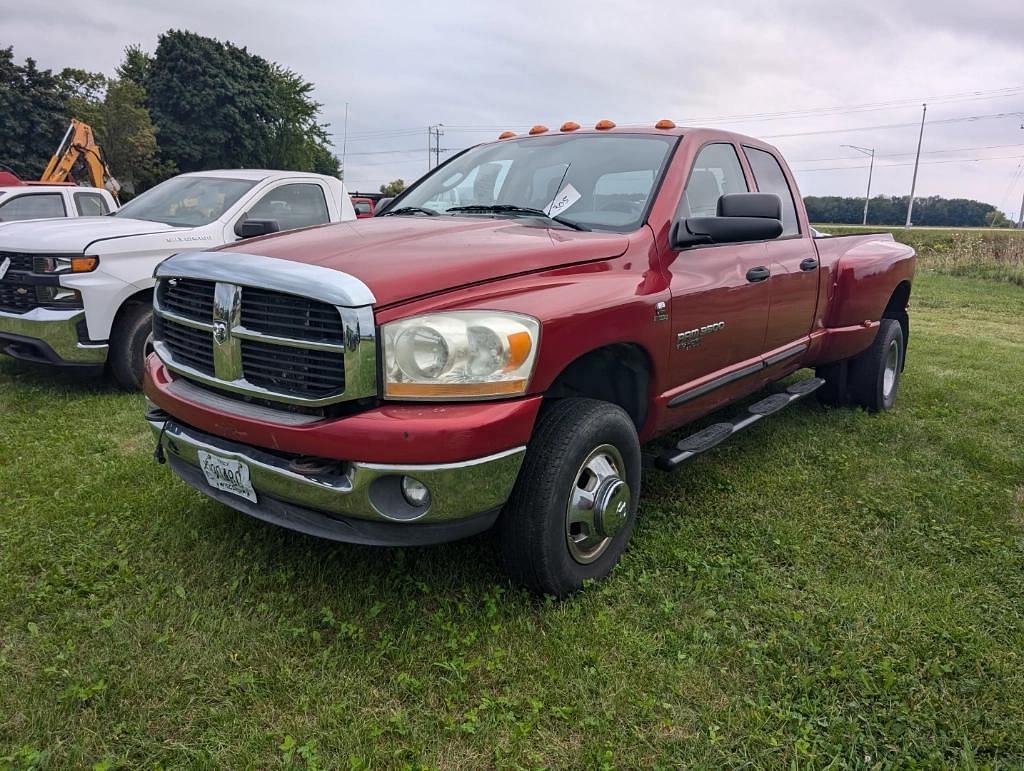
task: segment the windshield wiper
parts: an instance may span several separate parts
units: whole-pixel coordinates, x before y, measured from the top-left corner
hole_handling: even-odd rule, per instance
[[[512,205],[467,205],[463,206],[449,207],[446,212],[506,214],[528,216],[538,216],[578,231],[589,231],[590,229],[577,223],[558,216],[552,217],[541,209]]]
[[[405,214],[424,214],[430,216],[438,216],[439,212],[427,208],[412,206],[404,206],[396,209],[387,211],[381,214],[380,216],[387,216]]]

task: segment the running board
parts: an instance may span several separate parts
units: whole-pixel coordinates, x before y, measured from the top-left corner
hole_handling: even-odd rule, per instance
[[[770,395],[748,407],[746,413],[731,422],[722,422],[716,423],[680,441],[673,450],[669,450],[655,459],[655,466],[664,471],[672,471],[682,462],[711,449],[733,435],[749,427],[760,420],[779,411],[809,395],[825,384],[825,379],[813,377],[792,384],[783,392]]]

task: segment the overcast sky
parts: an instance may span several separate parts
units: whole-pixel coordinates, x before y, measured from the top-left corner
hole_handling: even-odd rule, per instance
[[[923,101],[930,103],[917,194],[977,198],[1017,216],[1024,185],[1024,4],[1015,0],[889,0],[872,4],[751,0],[721,4],[585,0],[494,2],[483,0],[360,2],[307,0],[269,5],[231,0],[112,0],[83,4],[39,0],[5,5],[0,26],[0,45],[14,44],[17,59],[32,56],[47,69],[74,66],[113,74],[125,45],[136,42],[152,52],[161,31],[178,27],[233,42],[295,70],[314,83],[341,156],[347,101],[349,105],[346,181],[350,190],[372,190],[398,176],[409,182],[427,170],[427,125],[445,123],[442,147],[456,149],[495,137],[503,128],[522,130],[537,122],[553,127],[570,118],[584,124],[608,117],[620,124],[651,123],[665,116],[688,125],[715,125],[767,138],[787,154],[804,194],[864,195],[868,161],[841,144],[878,148],[872,193],[907,194]]]

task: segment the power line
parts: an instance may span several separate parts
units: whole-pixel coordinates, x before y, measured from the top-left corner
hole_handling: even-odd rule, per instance
[[[870,126],[860,126],[848,128],[828,129],[782,134],[766,135],[762,138],[768,139],[798,137],[816,135],[856,132],[860,131],[879,130],[914,127],[918,127],[920,122],[916,122],[893,124],[882,124]],[[931,121],[929,125],[951,124],[961,122],[973,122],[992,119],[1012,117],[1016,119],[1024,115],[1024,111],[1010,112],[965,116],[935,120]]]
[[[922,155],[935,154],[942,154],[954,152],[964,152],[977,150],[1002,149],[1013,147],[1024,147],[1024,143],[982,146],[975,146],[924,151],[922,151]],[[809,163],[844,160],[861,160],[856,156],[842,156],[838,157],[807,159],[799,159],[791,161],[790,163]],[[887,158],[906,157],[914,155],[913,151],[904,153],[895,153],[879,154],[875,157],[882,158]]]
[[[954,159],[921,162],[921,165],[961,164],[1003,160],[1012,160],[1024,158],[1024,155],[1016,155],[1014,156],[1007,156],[976,158]],[[869,168],[866,164],[859,166],[848,166],[806,169],[794,170],[794,173],[800,174],[824,171],[861,170]],[[905,163],[887,164],[876,166],[883,169],[905,167],[915,165],[911,162]]]
[[[689,123],[714,123],[771,120],[819,115],[838,115],[895,108],[919,104],[923,101],[934,103],[947,103],[1009,97],[1024,93],[1024,86],[1013,86],[996,89],[961,92],[952,94],[907,98],[850,105],[840,105],[805,108],[783,111],[690,118],[676,122],[682,125]],[[446,124],[446,128],[453,131],[470,133],[498,131],[505,129],[527,129],[534,124]],[[421,133],[422,129],[417,127],[399,127],[390,129],[372,130],[349,134],[350,141],[398,135],[408,136]],[[636,121],[637,125],[646,125],[655,121]]]

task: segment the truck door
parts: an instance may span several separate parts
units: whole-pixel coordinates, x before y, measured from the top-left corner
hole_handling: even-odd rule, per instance
[[[765,243],[721,244],[692,247],[677,252],[667,251],[667,267],[671,274],[671,294],[672,350],[670,356],[672,380],[677,387],[716,373],[727,376],[742,368],[741,363],[763,354],[770,294]],[[748,186],[735,145],[729,143],[712,143],[703,147],[697,154],[677,210],[677,219],[692,216],[716,216],[718,197],[725,194],[748,192]]]
[[[808,233],[802,233],[792,189],[778,160],[773,154],[761,149],[745,146],[743,150],[749,163],[758,191],[777,194],[782,202],[783,231],[780,237],[765,244],[771,277],[769,281],[771,296],[764,350],[771,351],[807,336],[811,332],[818,294],[818,258],[813,242]]]

